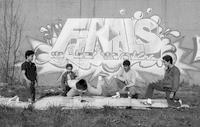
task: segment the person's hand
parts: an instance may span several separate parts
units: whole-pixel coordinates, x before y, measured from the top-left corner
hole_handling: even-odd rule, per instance
[[[124,81],[127,86],[128,84],[128,80],[126,80]]]

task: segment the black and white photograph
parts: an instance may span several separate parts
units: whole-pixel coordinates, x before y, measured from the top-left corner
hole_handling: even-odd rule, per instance
[[[0,0],[0,127],[200,127],[200,0]]]

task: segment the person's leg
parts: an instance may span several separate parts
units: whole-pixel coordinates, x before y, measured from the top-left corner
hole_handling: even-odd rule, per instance
[[[112,81],[114,81],[113,85],[114,83],[117,84],[117,88],[118,90],[122,90],[126,85],[124,82],[116,78]]]
[[[118,91],[118,92],[124,94],[124,93],[128,93],[129,89],[127,88],[123,88],[119,90]]]
[[[105,84],[105,80],[103,79],[106,77],[100,76],[99,75],[96,89],[96,94],[98,95],[102,95],[103,91],[103,89],[102,89]]]
[[[163,90],[162,84],[161,84],[158,82],[154,83],[150,83],[147,89],[145,96],[147,98],[152,98],[154,90],[155,89],[160,91],[164,91]]]
[[[111,84],[105,84],[107,85],[107,89],[110,97],[111,96],[116,95],[116,92],[123,93],[127,90],[123,89],[125,87],[125,83],[120,80],[116,78],[115,78],[109,83]]]
[[[31,82],[30,87],[31,100],[33,102],[35,102],[35,83],[33,82]]]
[[[172,92],[169,91],[165,91],[166,95],[167,102],[168,101],[170,100],[170,93]]]
[[[64,96],[66,96],[67,92],[66,87],[63,87],[61,95]]]
[[[164,87],[164,88],[166,95],[166,99],[168,103],[169,106],[172,107],[177,107],[181,106],[181,102],[178,100],[180,99],[176,100],[175,98],[175,94],[177,93],[172,92],[172,89],[168,87]],[[170,94],[173,93],[173,97],[170,97]]]
[[[102,95],[103,91],[103,87],[105,87],[104,84],[105,86],[105,82],[102,76],[100,76],[98,77],[97,86],[95,87],[93,87],[89,82],[87,83],[88,87],[88,91],[90,94],[97,95]]]
[[[137,86],[132,86],[130,87],[129,88],[129,92],[130,92],[129,96],[132,98],[136,98],[137,99],[138,98],[138,94],[139,92],[137,90]]]
[[[116,78],[114,78],[109,85],[110,88],[112,88],[112,90],[116,92],[121,91],[125,91],[125,89],[122,89],[127,85],[125,83],[120,80]]]
[[[170,96],[171,92],[172,89],[168,87],[163,87],[163,91],[164,91],[166,95],[166,99],[169,100],[170,100]]]
[[[24,94],[20,95],[19,96],[21,101],[29,101],[30,97],[31,99],[30,90],[30,84],[26,84],[28,83],[24,80],[23,79],[22,85],[24,86],[24,90],[20,92],[24,92]],[[23,96],[24,95],[26,96]]]
[[[66,93],[71,89],[68,84],[65,86],[65,89]]]
[[[163,88],[167,91],[165,91],[166,95],[166,99],[168,103],[168,106],[171,107],[179,107],[183,104],[182,103],[178,98],[178,100],[174,99],[175,97],[175,93],[173,92],[171,92],[171,88]],[[171,99],[170,94],[173,93],[174,94],[172,98]]]
[[[71,88],[67,85],[65,86],[64,86],[62,94],[62,96],[66,96],[68,92],[69,92]]]

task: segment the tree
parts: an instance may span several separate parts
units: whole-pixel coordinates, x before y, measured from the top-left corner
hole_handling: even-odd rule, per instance
[[[22,21],[21,12],[20,14],[21,5],[21,1],[19,0],[0,0],[0,4],[4,5],[0,9],[0,68],[2,73],[1,74],[1,79],[3,82],[10,83],[12,84],[14,80],[16,69],[15,65],[18,61],[20,43],[22,39],[22,38],[24,19]]]

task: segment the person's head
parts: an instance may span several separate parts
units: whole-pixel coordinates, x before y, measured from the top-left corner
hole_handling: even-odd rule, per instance
[[[128,60],[124,60],[123,63],[124,70],[127,72],[130,70],[130,61]]]
[[[70,72],[71,72],[73,68],[72,64],[69,64],[69,62],[66,66],[66,70]]]
[[[162,57],[164,66],[167,67],[171,67],[169,66],[173,65],[173,60],[171,56],[169,55],[165,55],[167,56]]]
[[[25,53],[25,57],[27,61],[32,61],[33,60],[34,52],[33,50],[27,50]]]
[[[81,79],[76,83],[76,87],[78,91],[85,92],[87,89],[87,84],[86,80],[82,79]]]

